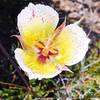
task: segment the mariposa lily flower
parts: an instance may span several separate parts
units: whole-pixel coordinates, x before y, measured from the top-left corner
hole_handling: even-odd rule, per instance
[[[59,20],[59,16],[57,12],[52,8],[48,6],[40,4],[35,5],[31,3],[29,3],[28,7],[26,7],[22,10],[18,16],[18,27],[20,34],[21,35],[17,36],[20,41],[22,45],[22,48],[17,48],[15,51],[15,57],[19,65],[24,72],[25,70],[25,72],[29,78],[30,79],[34,79],[38,78],[39,79],[46,78],[50,78],[54,77],[63,71],[65,71],[66,70],[71,72],[71,70],[66,66],[70,66],[75,64],[81,61],[84,57],[85,56],[88,49],[88,45],[90,40],[87,36],[86,34],[81,27],[79,27],[76,23],[65,26],[65,20],[58,28],[57,25]]]

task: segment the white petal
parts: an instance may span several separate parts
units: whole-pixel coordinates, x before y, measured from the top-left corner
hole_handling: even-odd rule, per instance
[[[72,37],[72,41],[73,41],[75,45],[74,46],[75,49],[73,53],[73,57],[69,63],[66,64],[68,65],[73,65],[81,61],[81,59],[82,61],[85,56],[87,51],[88,51],[88,47],[90,40],[87,36],[84,30],[76,24],[71,24],[67,26],[66,27],[65,29],[70,31]]]
[[[37,77],[40,81],[42,78],[52,78],[56,76],[62,72],[62,70],[58,70],[57,68],[57,72],[53,74],[48,75],[44,75],[38,74],[34,72],[30,71],[32,70],[28,68],[29,67],[25,65],[23,60],[22,53],[23,55],[23,50],[19,48],[18,47],[15,51],[15,57],[19,65],[24,72],[26,72],[26,73],[30,80],[33,79],[37,79]]]
[[[81,27],[80,27],[76,24],[71,24],[67,26],[66,26],[59,35],[54,45],[55,46],[58,48],[59,52],[58,56],[59,55],[60,56],[56,57],[56,58],[59,63],[62,63],[69,66],[72,65],[73,65],[81,61],[85,56],[87,51],[88,51],[88,47],[90,40],[87,36],[86,34]]]
[[[22,33],[22,30],[25,25],[32,23],[34,23],[34,18],[38,18],[45,22],[49,22],[53,24],[55,28],[57,26],[59,19],[58,13],[52,8],[48,6],[40,4],[35,5],[31,3],[28,3],[30,4],[26,7],[19,13],[18,17],[17,21],[18,19],[18,24],[17,22],[20,33]]]

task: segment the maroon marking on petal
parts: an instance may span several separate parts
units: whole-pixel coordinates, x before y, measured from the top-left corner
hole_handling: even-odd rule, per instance
[[[33,10],[32,14],[33,18],[35,16],[34,12]]]
[[[47,57],[41,54],[40,56],[39,54],[38,61],[43,64],[46,63]]]

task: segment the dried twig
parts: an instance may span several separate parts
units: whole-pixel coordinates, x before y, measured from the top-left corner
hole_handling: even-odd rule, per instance
[[[97,60],[92,63],[88,64],[88,65],[83,67],[81,70],[81,72],[83,72],[87,70],[89,69],[87,68],[93,67],[91,66],[99,62],[100,62],[100,59]]]
[[[1,85],[10,86],[8,87],[13,88],[17,87],[27,91],[27,88],[23,86],[16,84],[3,82],[1,80],[0,83]]]
[[[60,73],[59,75],[60,79],[63,85],[63,87],[66,93],[66,97],[68,95],[69,98],[71,98],[69,90],[68,90],[66,85],[63,79],[62,78]]]

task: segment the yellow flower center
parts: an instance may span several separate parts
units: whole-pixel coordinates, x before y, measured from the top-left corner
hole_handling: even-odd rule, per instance
[[[48,59],[49,61],[50,56],[54,56],[58,54],[58,50],[53,48],[50,48],[48,44],[48,47],[47,45],[43,45],[45,44],[39,41],[36,45],[36,46],[39,50],[38,54],[39,56],[38,57],[38,61],[41,63],[46,63],[47,61]]]

